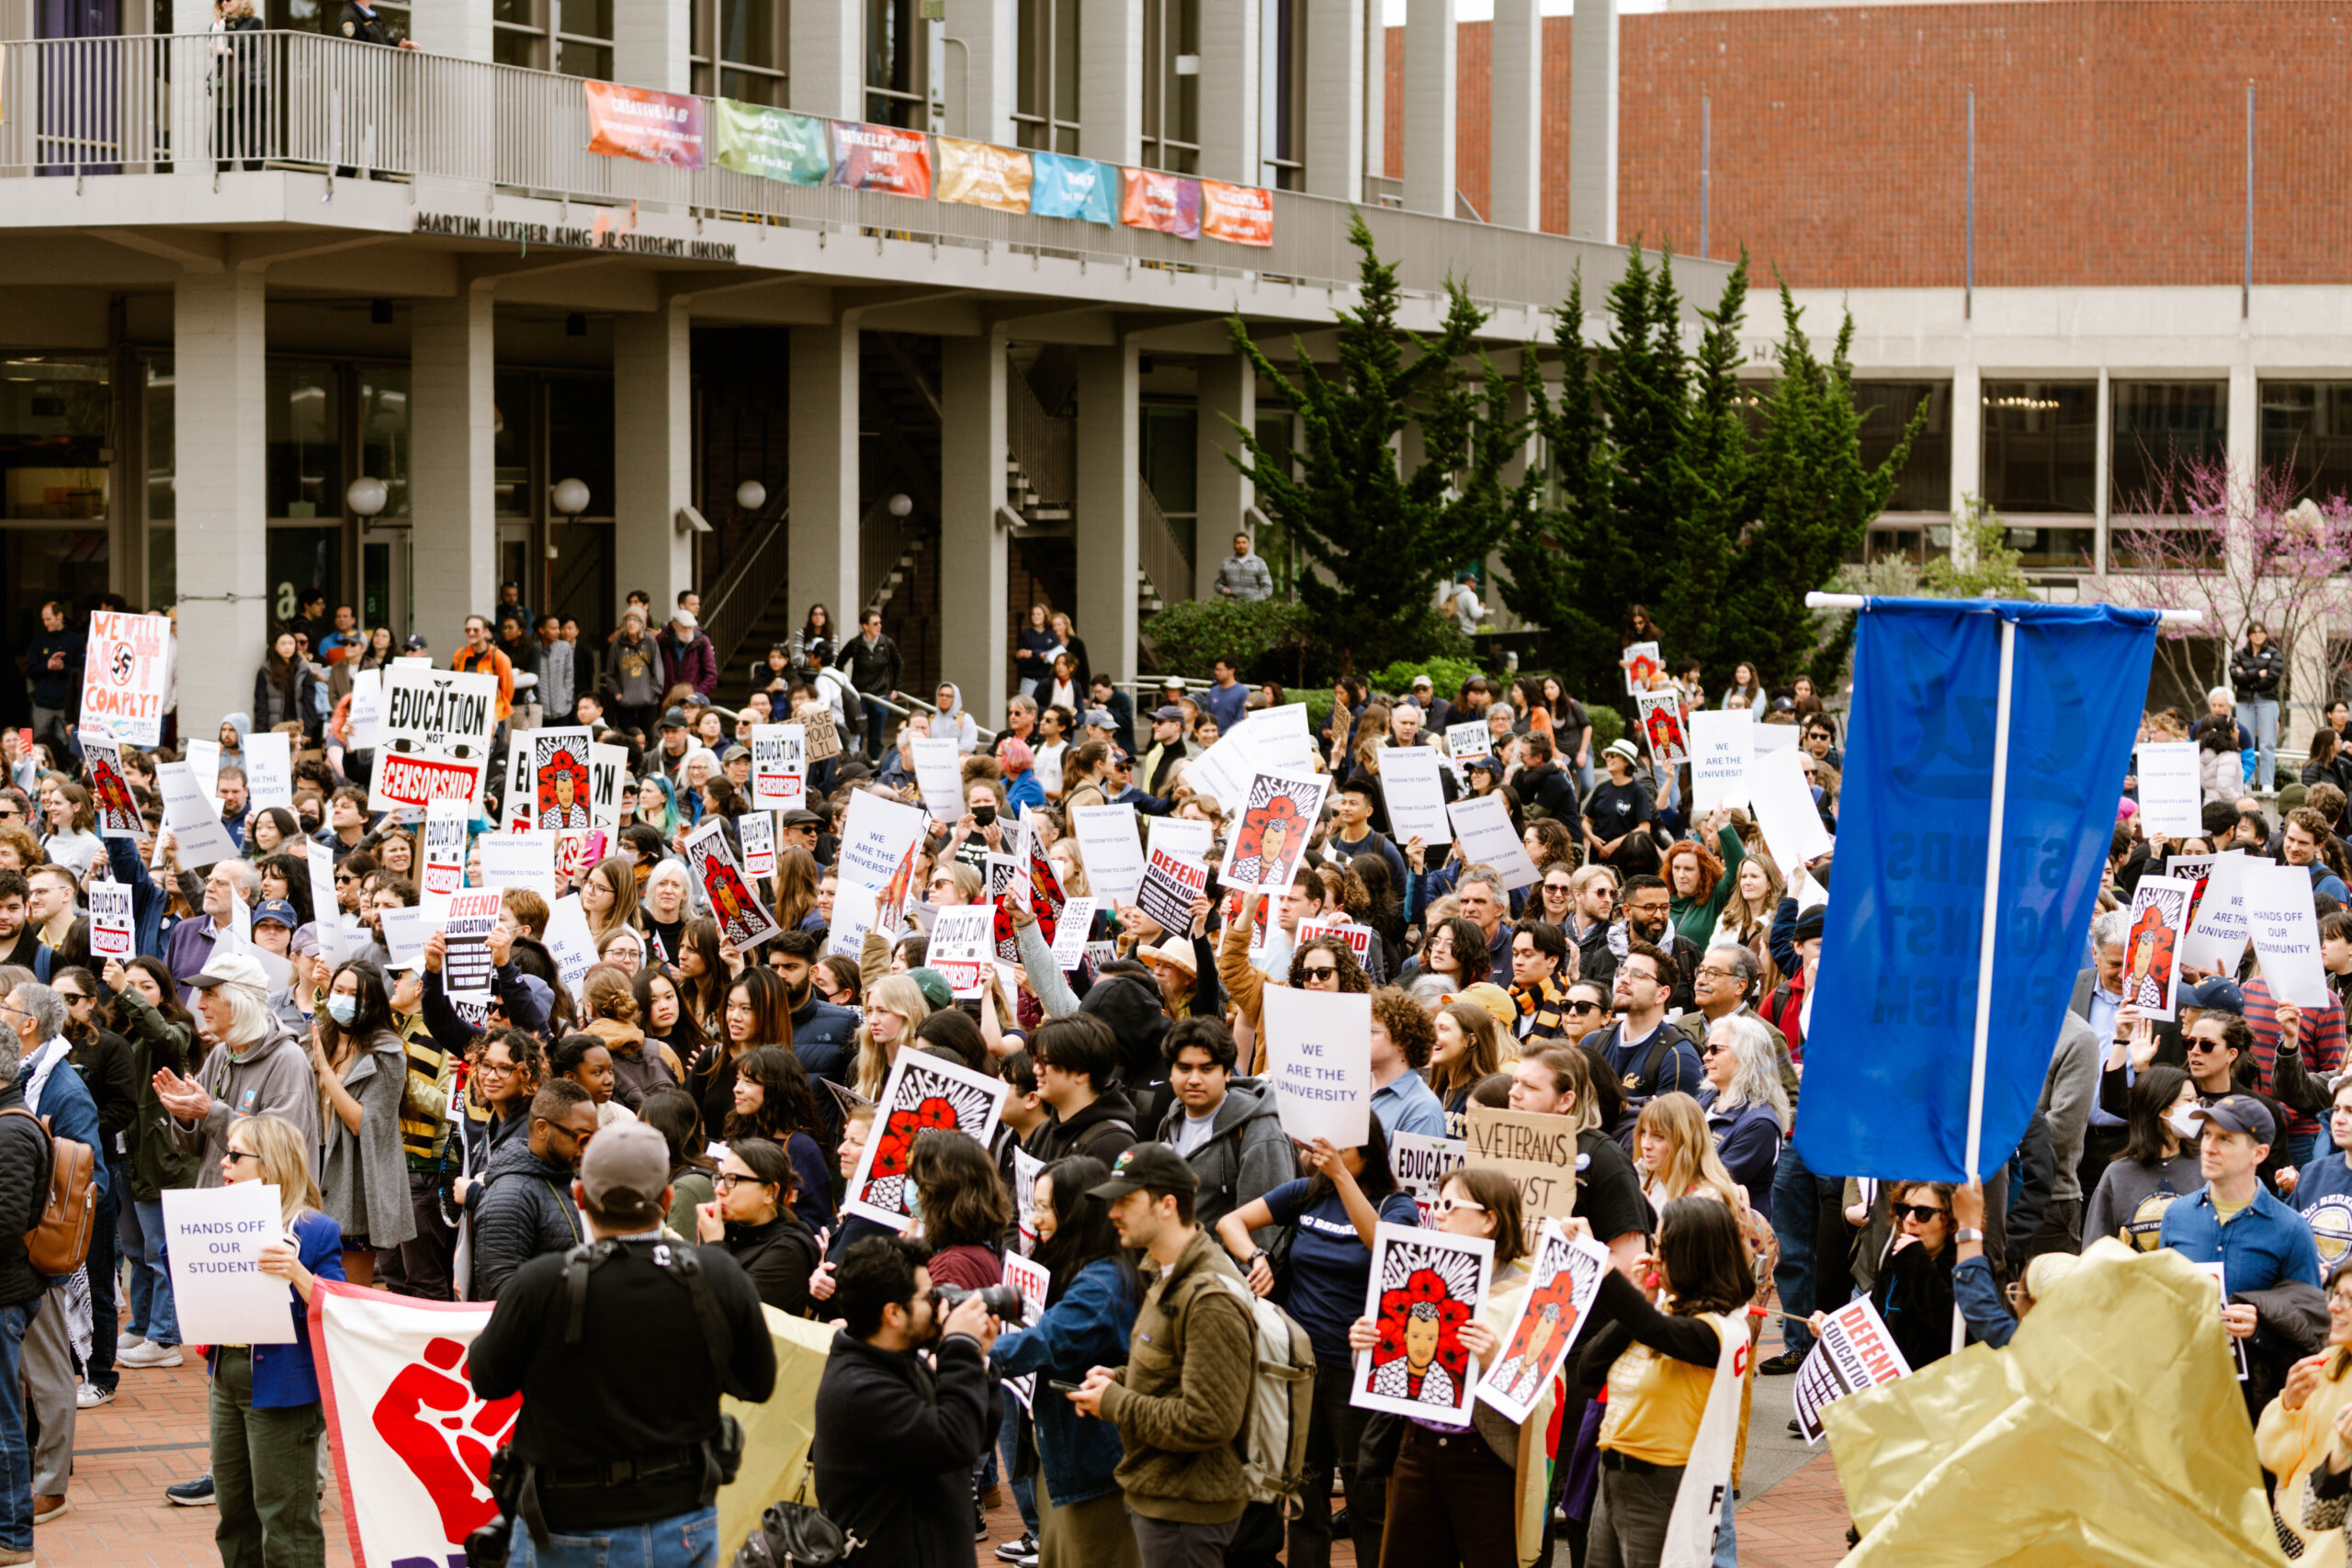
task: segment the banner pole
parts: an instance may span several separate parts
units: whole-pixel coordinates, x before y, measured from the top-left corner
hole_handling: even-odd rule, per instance
[[[2016,621],[2005,615],[2002,619],[1986,866],[1964,1168],[1971,1182],[1981,1179],[1979,1146],[1984,1106],[1998,917],[2002,838],[2005,827],[2006,789],[2012,708],[2012,681]]]

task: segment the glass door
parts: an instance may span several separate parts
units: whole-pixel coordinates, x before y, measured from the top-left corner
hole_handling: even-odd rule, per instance
[[[393,633],[396,648],[403,644],[412,628],[411,570],[412,562],[411,530],[406,526],[382,526],[370,525],[362,531],[361,620],[365,627],[389,626]]]

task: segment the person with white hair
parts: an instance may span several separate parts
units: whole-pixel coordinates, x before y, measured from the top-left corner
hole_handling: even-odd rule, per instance
[[[215,1046],[195,1079],[164,1068],[153,1077],[156,1096],[174,1120],[171,1130],[175,1147],[200,1156],[199,1188],[221,1186],[220,1162],[227,1156],[229,1130],[240,1117],[266,1113],[283,1117],[302,1133],[306,1148],[319,1144],[318,1084],[304,1044],[269,1009],[267,979],[257,961],[245,953],[224,953],[190,979],[199,1018]]]
[[[259,870],[254,863],[239,857],[221,860],[209,868],[201,888],[202,919],[183,919],[173,927],[164,956],[181,990],[181,1004],[195,1009],[193,976],[209,967],[216,953],[224,956],[239,948],[234,910],[241,900],[249,909],[260,892]],[[176,867],[178,851],[175,842],[169,852]]]
[[[1758,1214],[1770,1218],[1773,1180],[1782,1143],[1792,1113],[1781,1075],[1778,1033],[1751,1012],[1742,1011],[1716,1019],[1709,1028],[1701,1055],[1707,1082],[1698,1095],[1717,1155],[1747,1195],[1749,1205]]]

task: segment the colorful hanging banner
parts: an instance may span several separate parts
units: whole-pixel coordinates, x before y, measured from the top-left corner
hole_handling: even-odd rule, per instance
[[[932,196],[932,166],[926,134],[883,125],[835,121],[832,125],[831,184],[850,188],[878,191],[921,198]]]
[[[712,120],[713,161],[719,166],[793,185],[812,186],[825,184],[831,168],[825,119],[722,98],[714,101]]]
[[[1197,239],[1201,232],[1202,182],[1196,179],[1148,169],[1124,168],[1120,221],[1126,226],[1160,231],[1189,239]]]
[[[1074,219],[1109,226],[1117,221],[1114,196],[1114,166],[1093,160],[1039,152],[1029,154],[1033,169],[1031,189],[1031,215]]]
[[[1014,214],[1029,214],[1033,186],[1031,153],[985,143],[941,136],[935,138],[938,162],[938,198],[943,201],[978,206]]]
[[[703,107],[699,98],[599,81],[582,83],[592,130],[589,151],[609,156],[622,157],[697,170],[705,164]]]
[[[1234,185],[1204,178],[1200,183],[1200,232],[1205,236],[1244,245],[1267,246],[1272,245],[1273,210],[1270,189]]]

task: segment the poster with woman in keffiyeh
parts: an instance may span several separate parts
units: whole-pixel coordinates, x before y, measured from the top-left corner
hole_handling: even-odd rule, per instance
[[[1377,1229],[1365,1311],[1379,1334],[1375,1348],[1358,1353],[1351,1404],[1453,1425],[1467,1425],[1478,1368],[1460,1336],[1484,1303],[1492,1269],[1492,1240],[1382,1223]]]
[[[956,1063],[911,1050],[901,1050],[893,1063],[879,1101],[873,1127],[850,1183],[842,1209],[903,1233],[912,1223],[911,1189],[907,1176],[912,1146],[919,1137],[934,1134],[972,1136],[986,1148],[997,1126],[1008,1085]]]

